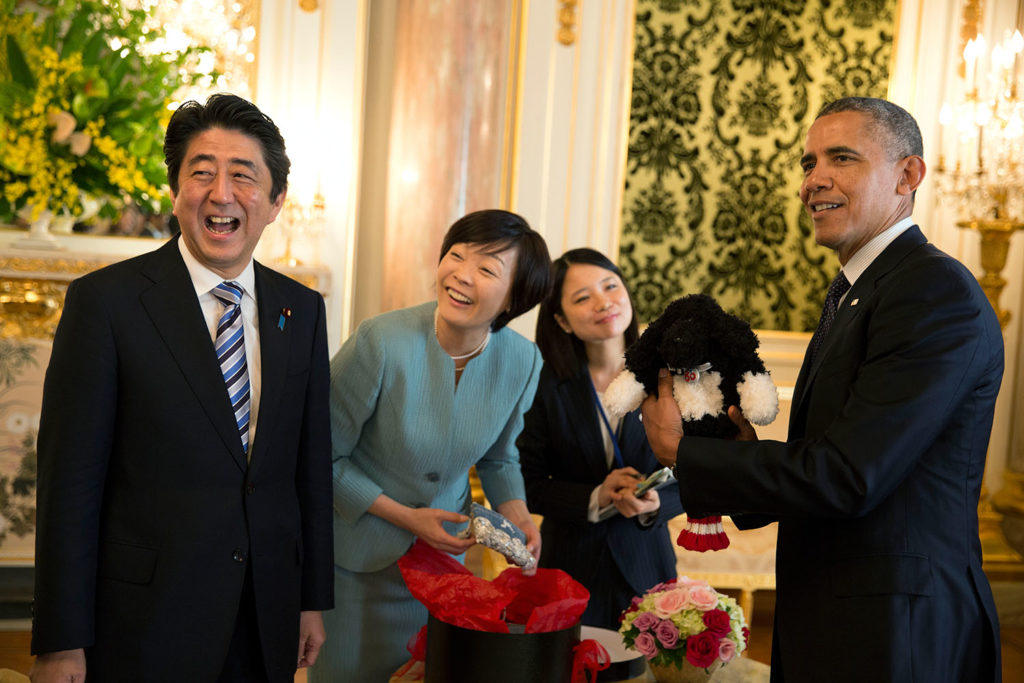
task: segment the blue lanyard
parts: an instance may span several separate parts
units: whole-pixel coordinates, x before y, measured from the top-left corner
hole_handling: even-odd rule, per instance
[[[620,421],[616,430],[612,430],[610,424],[597,393],[589,372],[587,372],[588,382],[593,400],[605,426],[612,438],[614,461],[618,469],[625,467],[623,459],[619,447],[618,440],[624,418]]]

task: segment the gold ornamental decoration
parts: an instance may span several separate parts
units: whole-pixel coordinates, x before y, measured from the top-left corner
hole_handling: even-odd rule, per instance
[[[963,6],[962,17],[962,21],[960,33],[960,54],[963,55],[964,49],[969,41],[976,39],[980,31],[980,27],[983,16],[984,8],[983,0],[967,0]],[[966,62],[962,57],[958,65],[958,74],[960,78],[965,78],[966,74]]]
[[[6,337],[52,339],[62,310],[67,285],[66,281],[37,279],[5,278],[0,281],[0,335]]]
[[[576,39],[577,21],[577,10],[578,0],[562,0],[558,12],[558,16],[559,28],[557,34],[557,39],[562,45],[569,46],[573,45]]]

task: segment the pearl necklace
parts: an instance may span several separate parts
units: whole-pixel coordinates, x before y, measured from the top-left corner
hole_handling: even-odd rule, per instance
[[[478,346],[467,354],[457,355],[448,354],[453,361],[458,361],[470,358],[481,352],[485,348],[489,341],[491,334],[489,327],[487,332]],[[435,312],[435,323],[434,327],[435,331],[435,335],[440,344],[437,322],[438,318]]]

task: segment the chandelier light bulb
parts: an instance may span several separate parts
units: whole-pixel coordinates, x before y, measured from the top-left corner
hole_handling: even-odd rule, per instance
[[[940,110],[939,117],[940,125],[947,126],[953,122],[953,117],[952,108],[948,102],[944,102]]]
[[[1009,42],[1010,51],[1014,54],[1018,54],[1024,50],[1024,37],[1019,30],[1015,30]]]

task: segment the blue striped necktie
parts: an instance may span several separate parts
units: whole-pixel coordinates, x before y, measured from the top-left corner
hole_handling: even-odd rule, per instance
[[[226,307],[218,322],[215,348],[235,417],[239,434],[244,452],[248,451],[250,408],[250,385],[246,360],[241,307],[242,287],[234,282],[221,282],[211,292]]]

